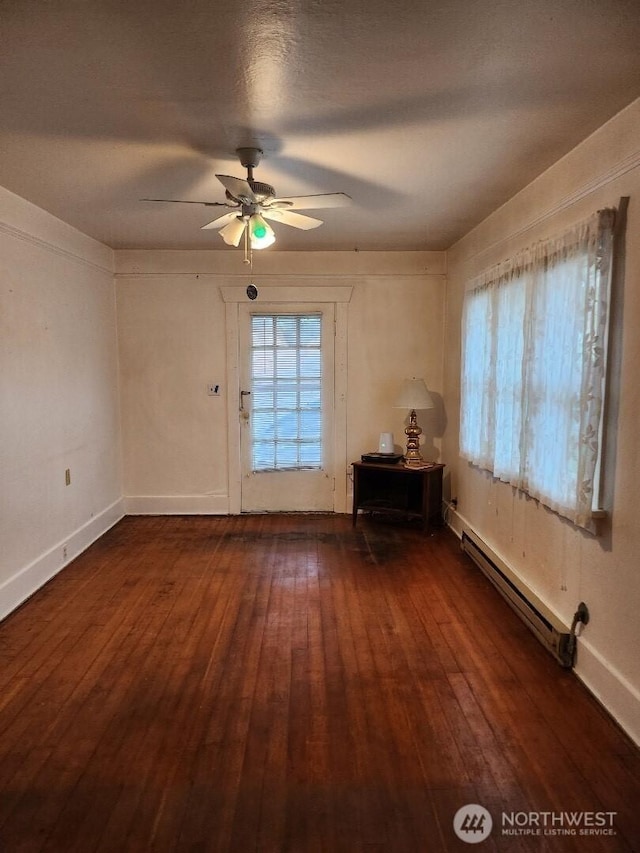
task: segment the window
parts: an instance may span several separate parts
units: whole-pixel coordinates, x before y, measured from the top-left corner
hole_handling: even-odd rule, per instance
[[[597,480],[603,410],[607,330],[614,210],[602,211],[556,239],[536,244],[516,257],[487,271],[472,283],[465,296],[462,323],[461,415],[460,448],[463,458],[492,472],[494,476],[519,488],[578,525],[589,527],[599,490]]]
[[[307,469],[322,468],[322,314],[251,315],[252,438],[252,470],[257,471]]]

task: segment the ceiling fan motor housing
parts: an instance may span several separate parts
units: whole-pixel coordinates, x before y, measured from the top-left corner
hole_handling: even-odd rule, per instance
[[[252,180],[248,180],[248,182],[258,203],[264,203],[274,198],[275,196],[275,190],[272,186],[262,182]]]

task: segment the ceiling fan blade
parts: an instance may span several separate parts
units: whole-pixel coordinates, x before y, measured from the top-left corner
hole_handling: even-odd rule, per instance
[[[326,208],[346,207],[351,205],[353,199],[345,193],[339,193],[332,193],[273,199],[275,200],[269,205],[277,210],[279,202],[283,202],[286,209],[291,210],[317,209]]]
[[[215,175],[232,197],[238,199],[248,204],[255,203],[259,200],[255,196],[249,184],[246,180],[240,179],[232,176],[222,175]]]
[[[262,215],[265,219],[269,219],[303,230],[309,230],[318,227],[323,224],[323,221],[312,217],[292,212],[288,209],[273,210],[265,207],[262,211]]]
[[[234,211],[223,215],[215,219],[201,227],[201,230],[214,229],[218,229],[232,222],[238,218],[238,214]]]
[[[188,203],[209,206],[217,206],[232,207],[233,205],[228,202],[209,202],[189,200],[165,199],[159,199],[143,198],[139,201],[174,203]]]

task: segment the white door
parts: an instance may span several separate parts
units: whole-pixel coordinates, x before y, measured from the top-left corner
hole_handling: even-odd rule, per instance
[[[240,375],[239,406],[241,461],[241,507],[243,512],[262,511],[332,511],[334,506],[333,437],[334,407],[334,306],[330,304],[312,305],[275,304],[240,305]]]

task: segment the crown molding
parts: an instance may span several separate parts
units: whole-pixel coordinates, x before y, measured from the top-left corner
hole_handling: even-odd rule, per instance
[[[63,258],[82,265],[102,273],[106,273],[113,277],[114,271],[113,266],[104,265],[91,260],[85,255],[63,247],[53,242],[37,236],[29,232],[8,223],[0,220],[0,233],[3,233],[15,239],[21,240],[39,248]]]

